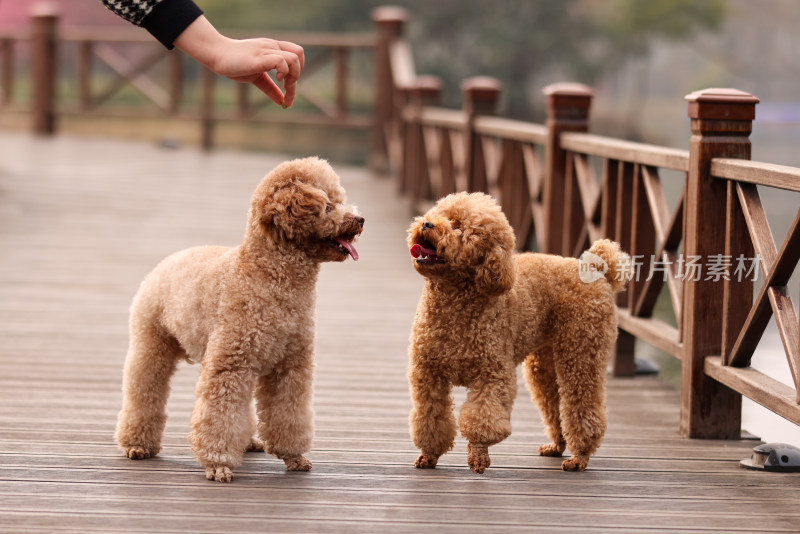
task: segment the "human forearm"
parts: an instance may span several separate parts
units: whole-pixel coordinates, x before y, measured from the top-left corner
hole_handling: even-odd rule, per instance
[[[145,29],[167,48],[172,49],[174,41],[193,21],[202,15],[202,10],[191,0],[139,0],[135,2],[128,0],[101,0],[107,8],[122,18]]]

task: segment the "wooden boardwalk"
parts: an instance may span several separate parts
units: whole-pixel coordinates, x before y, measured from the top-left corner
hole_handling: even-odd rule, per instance
[[[197,367],[182,366],[174,380],[163,452],[155,460],[129,461],[116,449],[112,437],[120,399],[121,372],[127,341],[127,308],[140,280],[157,261],[174,250],[198,244],[236,244],[242,235],[251,189],[281,159],[274,156],[161,149],[150,145],[59,138],[45,140],[0,132],[0,532],[474,532],[551,531],[800,532],[800,475],[749,472],[737,465],[757,442],[691,441],[678,436],[679,396],[654,376],[609,381],[609,433],[586,473],[562,473],[559,460],[535,454],[544,437],[538,415],[521,385],[513,419],[514,435],[492,449],[493,466],[482,477],[467,470],[464,440],[431,471],[413,469],[416,452],[406,431],[409,402],[405,375],[408,335],[422,281],[412,269],[404,240],[410,217],[391,184],[359,168],[338,167],[345,187],[366,218],[365,232],[358,245],[361,261],[324,266],[319,284],[317,368],[315,385],[316,435],[311,473],[288,473],[279,459],[249,452],[230,486],[206,481],[186,442]]]

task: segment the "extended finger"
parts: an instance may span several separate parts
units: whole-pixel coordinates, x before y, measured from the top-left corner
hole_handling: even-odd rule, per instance
[[[285,92],[284,101],[284,107],[292,107],[295,97],[297,82],[297,78],[288,77],[284,79],[284,88]]]
[[[277,104],[281,105],[285,105],[285,98],[283,93],[279,87],[266,73],[263,73],[251,83],[265,94],[273,101]]]

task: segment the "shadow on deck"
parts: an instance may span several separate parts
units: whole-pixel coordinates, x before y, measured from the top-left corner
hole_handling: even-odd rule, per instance
[[[43,140],[2,132],[0,167],[0,532],[376,532],[442,531],[506,532],[540,527],[548,531],[798,531],[800,490],[796,476],[743,471],[737,463],[749,455],[755,441],[693,441],[677,436],[680,396],[655,377],[609,380],[609,428],[603,445],[585,473],[562,473],[559,459],[538,457],[537,446],[545,440],[539,417],[521,385],[514,414],[514,435],[492,449],[493,466],[481,477],[468,471],[463,439],[431,472],[413,469],[416,451],[407,433],[408,395],[405,374],[408,336],[422,281],[411,268],[404,240],[410,217],[388,181],[374,178],[363,168],[336,167],[350,196],[367,219],[358,262],[323,266],[319,285],[316,390],[316,436],[310,473],[287,473],[281,460],[250,452],[231,486],[206,481],[186,442],[197,367],[183,366],[174,379],[164,449],[157,459],[133,462],[122,457],[112,439],[120,398],[121,371],[127,342],[127,309],[140,280],[157,261],[172,251],[199,244],[235,244],[241,239],[251,192],[262,176],[281,160],[274,156],[160,149],[147,145],[59,138]]]

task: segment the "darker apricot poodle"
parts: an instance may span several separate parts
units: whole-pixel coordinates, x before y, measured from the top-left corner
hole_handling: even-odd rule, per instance
[[[116,441],[130,459],[153,457],[161,448],[170,378],[180,359],[202,363],[189,439],[198,462],[205,467],[207,478],[229,483],[233,469],[241,463],[244,449],[263,449],[283,460],[289,470],[309,470],[312,464],[303,455],[310,450],[313,434],[312,388],[315,324],[316,282],[321,262],[343,261],[349,256],[358,259],[352,243],[361,232],[364,220],[347,202],[338,177],[328,163],[315,157],[282,163],[262,180],[253,195],[243,242],[235,247],[204,246],[185,250],[167,257],[145,278],[133,302],[130,315],[130,343],[125,365],[123,388],[124,397],[116,433]],[[257,405],[257,421],[252,409],[253,395]]]
[[[532,253],[514,254],[516,236],[494,198],[481,193],[447,195],[410,226],[408,240],[416,270],[426,278],[411,334],[409,378],[413,407],[410,416],[410,433],[421,454],[414,464],[422,469],[435,467],[440,456],[452,449],[458,427],[468,442],[468,465],[475,473],[483,473],[490,464],[488,448],[511,434],[511,410],[517,391],[516,366],[522,362],[526,383],[540,412],[551,443],[538,448],[541,455],[561,456],[567,446],[573,456],[562,463],[563,470],[584,470],[606,431],[605,380],[607,361],[618,331],[613,293],[623,289],[629,277],[630,258],[608,239],[595,242],[583,259],[590,258],[588,276],[581,276],[578,259]],[[469,390],[456,425],[451,387],[464,386]]]

